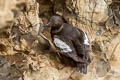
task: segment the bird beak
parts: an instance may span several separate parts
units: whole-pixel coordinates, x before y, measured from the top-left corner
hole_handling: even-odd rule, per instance
[[[51,27],[51,22],[49,22],[49,23],[44,25],[44,27]]]

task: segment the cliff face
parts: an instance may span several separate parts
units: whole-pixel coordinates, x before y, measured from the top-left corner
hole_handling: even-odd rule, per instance
[[[120,43],[120,1],[118,0],[63,0],[10,0],[12,1],[6,0],[0,0],[0,56],[0,80],[119,80],[120,78]],[[88,68],[88,74],[84,75],[78,72],[75,72],[75,70],[73,67],[67,66],[63,64],[61,59],[53,50],[49,49],[50,45],[48,41],[44,38],[38,35],[39,29],[42,30],[42,25],[48,22],[48,19],[53,15],[57,15],[55,14],[62,16],[64,20],[68,23],[73,25],[76,27],[78,27],[84,31],[87,32],[90,42],[91,46],[91,53],[90,53],[92,61]],[[44,31],[44,35],[50,40],[49,29],[45,33]]]

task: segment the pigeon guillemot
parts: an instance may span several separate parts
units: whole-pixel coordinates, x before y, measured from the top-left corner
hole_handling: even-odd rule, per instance
[[[52,16],[50,19],[49,23],[44,26],[45,27],[51,27],[51,35],[52,41],[55,46],[60,52],[62,55],[66,55],[65,56],[70,58],[76,62],[76,67],[77,71],[82,73],[87,74],[87,69],[88,63],[89,65],[91,61],[90,58],[89,54],[90,50],[90,47],[88,38],[86,33],[79,29],[75,27],[74,27],[70,24],[64,23],[61,17],[59,16]]]

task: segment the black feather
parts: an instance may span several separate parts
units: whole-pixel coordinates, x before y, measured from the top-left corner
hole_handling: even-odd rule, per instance
[[[84,44],[85,37],[85,33],[81,30],[77,28],[72,26],[71,24],[63,23],[62,19],[58,16],[53,16],[52,18],[51,16],[50,22],[48,22],[52,24],[46,25],[48,26],[50,25],[51,27],[51,35],[53,42],[55,45],[57,49],[61,51],[63,49],[61,48],[57,45],[54,43],[54,39],[56,38],[68,45],[72,51],[70,52],[71,51],[65,52],[60,52],[65,56],[71,58],[72,60],[76,62],[76,66],[77,70],[78,71],[84,74],[87,74],[87,69],[88,63],[89,65],[91,61],[90,58],[89,54],[90,48],[90,46],[86,44]],[[57,25],[56,27],[54,26]]]

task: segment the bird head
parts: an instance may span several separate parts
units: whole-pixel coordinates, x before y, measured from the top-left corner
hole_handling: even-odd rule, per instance
[[[58,28],[62,26],[63,22],[62,18],[59,16],[52,16],[50,19],[49,23],[43,26],[46,27],[51,27]]]

